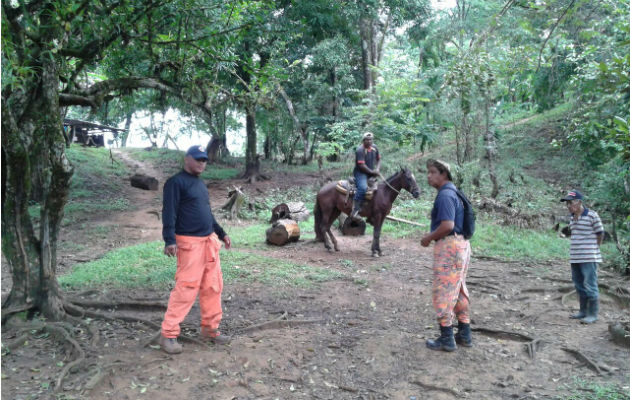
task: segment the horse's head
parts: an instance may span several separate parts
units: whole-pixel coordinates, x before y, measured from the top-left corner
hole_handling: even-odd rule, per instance
[[[409,168],[405,167],[401,167],[401,173],[403,177],[403,184],[402,188],[403,188],[412,194],[414,198],[418,198],[420,195],[420,191],[416,181],[415,177]]]

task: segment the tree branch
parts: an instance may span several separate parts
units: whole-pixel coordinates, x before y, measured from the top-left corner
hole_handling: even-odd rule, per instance
[[[557,27],[568,11],[573,5],[575,2],[575,0],[572,0],[571,2],[560,16],[552,27],[552,28],[547,36],[544,41],[540,49],[536,71],[536,73],[539,71],[541,63],[543,51],[548,41]]]

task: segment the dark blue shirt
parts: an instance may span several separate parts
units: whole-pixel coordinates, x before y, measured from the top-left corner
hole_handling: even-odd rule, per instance
[[[463,222],[464,210],[462,201],[460,200],[455,191],[456,187],[452,182],[446,182],[439,190],[435,199],[433,208],[431,212],[431,232],[435,231],[438,228],[442,221],[454,221],[454,232],[460,234],[463,230]]]
[[[359,164],[365,164],[369,169],[373,170],[375,167],[378,160],[380,160],[380,155],[377,148],[373,145],[368,149],[365,148],[363,144],[362,144],[357,147],[355,154],[355,165],[353,173],[358,172],[362,172],[359,168]]]
[[[163,238],[166,245],[176,244],[175,234],[180,235],[201,237],[216,233],[221,241],[225,236],[225,232],[215,220],[210,207],[208,190],[201,179],[182,170],[181,172],[168,179],[164,185],[162,218],[163,222]]]

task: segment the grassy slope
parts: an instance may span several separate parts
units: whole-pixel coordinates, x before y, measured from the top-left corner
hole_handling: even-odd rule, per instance
[[[561,173],[567,154],[550,146],[554,131],[561,126],[566,107],[560,107],[545,114],[534,116],[525,123],[501,130],[498,134],[501,155],[497,167],[502,189],[498,200],[511,203],[525,212],[562,215],[566,212],[557,200],[564,190],[563,179],[571,179]],[[313,209],[316,187],[297,187],[288,191],[268,191],[256,211],[244,211],[243,217],[251,221],[249,226],[228,228],[228,233],[242,251],[222,252],[222,260],[226,280],[254,280],[275,284],[308,285],[318,281],[337,278],[339,274],[325,269],[268,259],[248,252],[265,250],[264,233],[268,226],[268,209],[282,201],[304,201],[309,209]],[[62,284],[73,287],[86,286],[165,287],[171,282],[175,267],[174,261],[161,255],[161,243],[153,242],[137,246],[115,250],[101,260],[77,266],[72,273],[60,278]],[[492,215],[478,212],[477,232],[472,240],[474,254],[513,260],[526,260],[533,263],[566,262],[569,244],[568,240],[559,238],[554,230],[537,230],[500,226]],[[410,238],[417,241],[429,227],[429,215],[435,190],[427,185],[422,164],[427,157],[413,158],[414,149],[401,150],[384,144],[381,148],[384,155],[383,174],[388,175],[395,172],[399,165],[406,165],[414,170],[423,194],[418,201],[405,192],[397,201],[392,210],[392,215],[419,222],[421,227],[387,221],[383,229],[384,235],[394,238]],[[180,168],[181,152],[169,150],[145,151],[129,150],[134,157],[166,168],[169,174]],[[470,178],[482,170],[482,166],[472,162],[460,172],[464,178],[463,189],[473,198],[490,193],[489,180],[481,173],[482,186],[473,190]],[[214,166],[204,173],[204,179],[226,179],[238,176],[239,168]],[[431,156],[451,160],[454,149],[447,135],[441,144],[430,150]],[[342,162],[324,166],[327,171],[337,170],[340,177],[351,175],[352,157],[344,157]],[[314,238],[312,218],[300,224],[303,239]],[[315,166],[295,167],[288,171],[316,172]],[[606,244],[603,249],[607,259],[616,251],[612,245]],[[264,165],[264,168],[282,170],[285,166]],[[78,196],[73,192],[73,199],[89,197],[88,192]],[[509,183],[509,174],[517,176],[516,183]],[[76,153],[72,158],[79,161],[93,157],[82,158]],[[96,150],[77,148],[76,152]],[[366,234],[371,235],[371,226]]]

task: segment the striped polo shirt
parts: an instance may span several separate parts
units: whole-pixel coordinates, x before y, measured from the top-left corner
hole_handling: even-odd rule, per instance
[[[570,250],[570,263],[579,263],[602,262],[602,258],[597,241],[598,234],[602,234],[604,230],[600,217],[595,211],[584,208],[584,210],[577,220],[574,219],[572,214],[570,218],[571,239]]]

